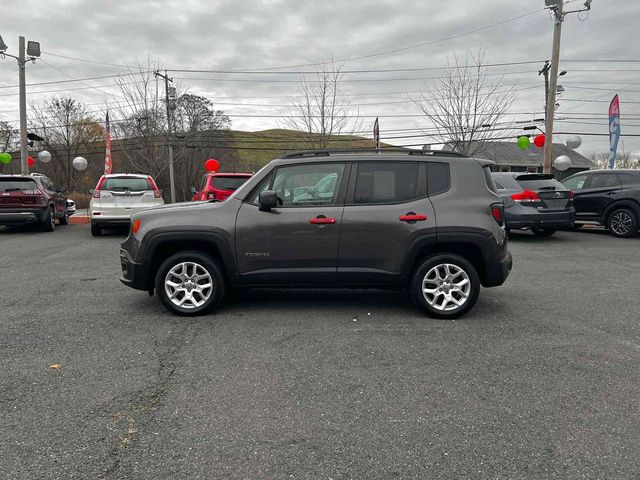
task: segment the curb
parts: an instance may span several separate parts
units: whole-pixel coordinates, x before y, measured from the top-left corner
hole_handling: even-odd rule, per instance
[[[77,216],[73,215],[69,217],[69,224],[74,225],[85,225],[90,224],[90,218],[86,216]]]

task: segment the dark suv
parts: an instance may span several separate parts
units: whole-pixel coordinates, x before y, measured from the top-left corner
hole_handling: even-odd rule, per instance
[[[43,231],[54,231],[56,218],[62,226],[68,224],[67,200],[65,194],[46,176],[39,174],[33,174],[28,176],[16,175],[0,175],[0,225],[16,226],[20,225],[33,224],[39,225]]]
[[[121,247],[122,282],[131,287],[157,293],[166,307],[178,315],[193,315],[211,310],[220,303],[228,286],[345,287],[408,288],[414,300],[432,316],[453,319],[470,310],[477,300],[480,288],[501,285],[508,276],[512,263],[502,222],[504,211],[489,170],[493,162],[466,158],[446,152],[404,153],[317,152],[293,154],[270,162],[223,203],[205,202],[171,205],[133,214],[130,234]]]
[[[593,170],[576,174],[562,181],[566,188],[572,190],[574,197],[574,206],[576,210],[576,223],[585,222],[596,222],[603,225],[614,235],[618,237],[631,237],[638,234],[640,214],[640,170]]]

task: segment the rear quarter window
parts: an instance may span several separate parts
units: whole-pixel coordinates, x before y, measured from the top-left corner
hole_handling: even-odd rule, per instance
[[[427,162],[427,185],[428,193],[430,196],[439,194],[448,191],[450,187],[450,168],[448,163],[432,162]]]

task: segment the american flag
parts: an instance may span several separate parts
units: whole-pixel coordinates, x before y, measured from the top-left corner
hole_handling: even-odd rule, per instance
[[[109,114],[107,110],[106,118],[105,139],[105,147],[106,149],[104,174],[112,174],[112,165],[111,142],[110,129]]]

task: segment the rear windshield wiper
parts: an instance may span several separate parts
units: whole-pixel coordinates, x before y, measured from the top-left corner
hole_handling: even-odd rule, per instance
[[[7,188],[3,191],[8,192],[9,192],[25,190],[25,188],[13,187],[9,188]]]
[[[540,187],[539,190],[556,190],[556,187],[554,186],[542,186],[544,187]]]

